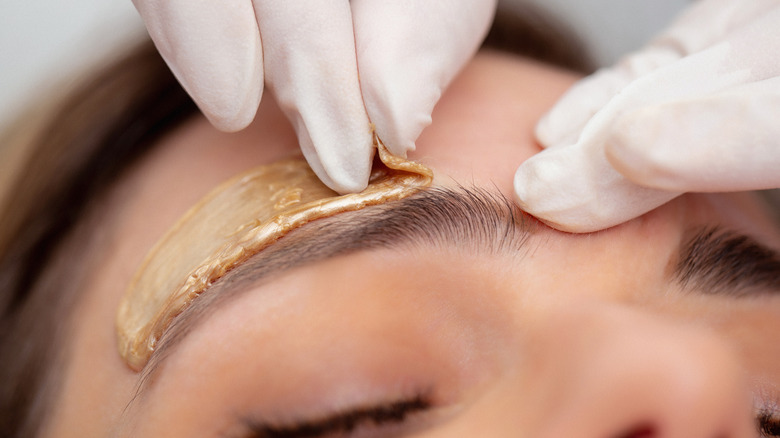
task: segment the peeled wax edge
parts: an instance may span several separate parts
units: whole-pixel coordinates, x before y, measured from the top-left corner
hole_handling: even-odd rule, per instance
[[[186,213],[151,250],[131,282],[120,304],[116,321],[119,353],[131,369],[138,371],[144,367],[155,348],[157,342],[176,316],[180,314],[206,289],[230,270],[261,251],[291,231],[311,221],[407,197],[430,185],[433,178],[431,170],[420,164],[393,155],[379,142],[379,157],[385,166],[373,170],[368,186],[363,192],[340,196],[322,184],[303,159],[291,160],[259,167],[236,177],[220,185]],[[225,209],[212,208],[232,201],[237,208]],[[241,221],[241,214],[250,216]]]

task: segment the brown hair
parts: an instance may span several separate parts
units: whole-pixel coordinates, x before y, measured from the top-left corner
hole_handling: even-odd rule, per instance
[[[125,57],[99,72],[59,103],[42,124],[28,121],[20,125],[1,143],[0,219],[0,357],[0,435],[8,437],[32,437],[37,434],[57,390],[58,378],[56,372],[65,363],[64,352],[57,350],[57,337],[66,335],[70,313],[89,266],[85,242],[94,238],[83,221],[98,199],[120,178],[124,170],[151,148],[159,137],[196,112],[196,107],[176,81],[149,41],[139,45]],[[575,70],[588,71],[590,65],[576,40],[564,34],[540,13],[529,10],[524,14],[500,12],[485,45],[535,58]],[[75,264],[73,259],[78,253],[86,257]]]
[[[54,337],[63,335],[64,324],[80,278],[75,278],[74,262],[57,263],[58,252],[94,200],[116,181],[125,169],[154,145],[156,139],[195,112],[196,108],[184,91],[180,88],[151,44],[146,42],[132,51],[130,55],[101,71],[63,100],[45,123],[25,122],[36,127],[34,136],[17,131],[13,135],[18,144],[3,142],[4,154],[15,154],[16,179],[7,183],[0,208],[0,360],[0,435],[10,437],[34,436],[45,411],[42,394],[51,392],[52,374],[61,358],[55,348]]]

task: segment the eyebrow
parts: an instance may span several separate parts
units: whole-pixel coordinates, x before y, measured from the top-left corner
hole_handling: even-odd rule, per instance
[[[692,236],[681,244],[679,258],[674,270],[674,277],[684,290],[693,290],[710,295],[723,295],[738,298],[751,297],[768,294],[780,294],[780,256],[778,252],[762,244],[751,236],[718,227],[704,227],[691,231]]]
[[[377,249],[421,247],[432,248],[459,248],[481,254],[504,254],[516,257],[522,256],[527,241],[539,222],[519,209],[512,201],[501,194],[479,188],[459,188],[430,188],[404,199],[315,221],[289,234],[276,243],[229,272],[217,281],[190,305],[182,314],[178,315],[160,339],[156,348],[142,372],[135,399],[153,382],[165,360],[180,342],[198,325],[223,304],[267,279],[294,268],[319,261],[364,250]]]

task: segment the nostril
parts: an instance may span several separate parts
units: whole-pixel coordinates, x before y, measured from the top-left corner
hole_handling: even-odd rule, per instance
[[[650,425],[641,425],[629,430],[627,433],[624,433],[616,436],[615,438],[655,438],[657,435],[654,427]]]

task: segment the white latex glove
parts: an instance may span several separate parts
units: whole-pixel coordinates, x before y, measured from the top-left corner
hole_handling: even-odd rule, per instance
[[[373,153],[372,122],[378,135],[394,154],[405,156],[425,126],[429,125],[431,112],[442,91],[476,51],[491,23],[497,0],[339,0],[335,1],[273,0],[133,0],[161,54],[183,86],[214,125],[222,130],[233,131],[246,127],[254,118],[266,81],[295,128],[302,151],[313,169],[326,185],[342,193],[362,190],[367,185]]]
[[[537,125],[536,136],[546,149],[521,165],[515,176],[515,190],[520,207],[558,229],[575,232],[589,232],[613,226],[643,214],[685,192],[714,192],[780,188],[780,0],[700,0],[686,11],[671,27],[642,50],[629,56],[612,68],[600,71],[576,84]]]

